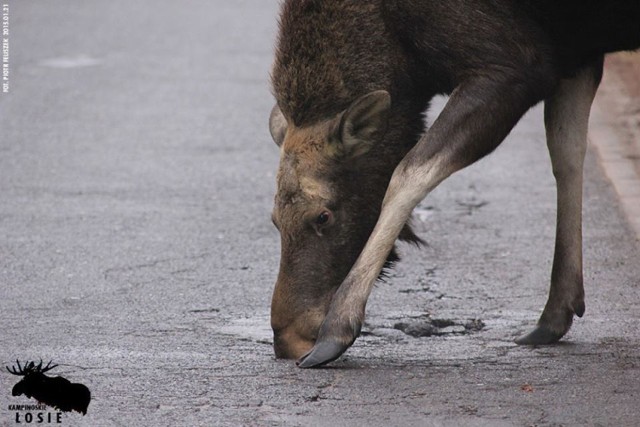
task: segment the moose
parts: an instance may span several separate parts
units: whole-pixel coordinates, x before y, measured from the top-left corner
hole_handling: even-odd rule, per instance
[[[535,328],[515,341],[522,345],[554,344],[568,332],[575,316],[582,317],[585,311],[582,264],[582,178],[590,108],[601,79],[605,53],[640,48],[640,2],[636,0],[589,1],[579,0],[285,0],[282,6],[277,44],[271,78],[276,103],[269,118],[270,133],[281,152],[272,220],[281,235],[281,261],[272,299],[271,318],[276,358],[295,358],[301,368],[319,367],[338,358],[353,344],[361,331],[368,297],[378,277],[399,258],[394,247],[396,240],[421,243],[409,224],[412,209],[447,177],[494,151],[529,108],[544,101],[544,122],[557,192],[557,222],[555,248],[548,300]],[[449,94],[447,104],[428,130],[422,119],[432,96]]]
[[[15,385],[12,390],[12,396],[19,396],[23,394],[29,398],[33,397],[38,401],[54,408],[67,412],[74,410],[84,415],[86,414],[91,398],[91,394],[89,390],[85,385],[77,383],[72,383],[68,380],[60,376],[50,377],[44,374],[59,365],[51,365],[52,361],[43,367],[42,359],[37,366],[34,361],[26,362],[23,367],[17,359],[16,361],[17,367],[5,367],[11,374],[25,377]]]

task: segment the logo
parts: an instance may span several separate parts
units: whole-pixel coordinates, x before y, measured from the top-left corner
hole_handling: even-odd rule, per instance
[[[6,368],[11,374],[23,377],[12,389],[12,396],[24,396],[35,399],[41,405],[9,405],[9,410],[16,410],[16,422],[37,423],[61,423],[61,413],[54,414],[38,412],[35,416],[31,411],[41,411],[45,409],[46,405],[63,412],[75,411],[85,415],[91,399],[91,393],[85,385],[71,382],[61,376],[50,377],[44,374],[55,368],[57,364],[52,365],[52,360],[44,367],[42,360],[36,365],[34,361],[26,362],[23,367],[17,359],[16,366]],[[22,414],[18,411],[30,411]]]

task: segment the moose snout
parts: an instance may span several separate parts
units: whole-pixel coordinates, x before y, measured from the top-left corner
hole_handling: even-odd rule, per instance
[[[324,308],[320,309],[308,309],[302,312],[296,311],[272,310],[272,315],[271,324],[274,336],[273,344],[276,358],[291,359],[297,359],[308,353],[314,347],[319,329],[324,319]],[[278,307],[277,303],[272,307]]]
[[[320,286],[311,286],[317,280],[310,281],[303,273],[295,274],[281,269],[274,290],[271,307],[271,324],[274,339],[273,344],[276,357],[286,359],[297,359],[305,355],[313,348],[322,324],[325,318],[334,292],[333,289],[324,289]]]
[[[310,351],[315,343],[315,339],[306,338],[297,333],[293,328],[287,328],[279,330],[274,329],[274,349],[276,358],[289,359],[298,359]]]
[[[15,385],[12,389],[12,396],[19,396],[23,394],[24,392],[24,390],[23,381],[21,381]]]

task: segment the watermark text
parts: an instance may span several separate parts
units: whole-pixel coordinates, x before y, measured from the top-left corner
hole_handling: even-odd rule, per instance
[[[62,424],[62,414],[60,411],[52,412],[48,411],[46,405],[40,404],[30,404],[26,405],[22,404],[10,404],[8,408],[11,411],[15,411],[15,418],[14,420],[16,424]]]
[[[8,4],[3,4],[2,7],[2,80],[2,93],[8,93],[10,87],[9,83],[10,71],[10,47],[9,43],[10,29],[9,6]]]

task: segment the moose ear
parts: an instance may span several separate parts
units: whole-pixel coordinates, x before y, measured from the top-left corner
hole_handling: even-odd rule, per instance
[[[269,129],[272,137],[275,143],[280,147],[285,137],[288,125],[286,119],[277,104],[273,108],[270,115],[269,122]]]
[[[383,90],[378,90],[367,94],[355,100],[347,110],[343,113],[338,130],[338,145],[337,150],[340,155],[351,158],[359,156],[365,153],[384,135],[387,130],[391,100],[389,93]]]

